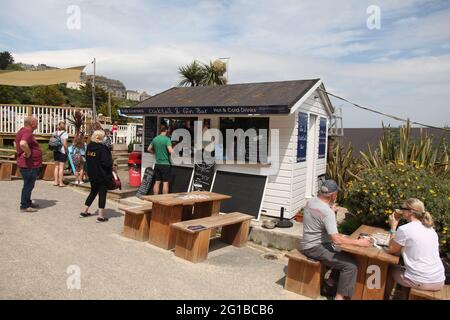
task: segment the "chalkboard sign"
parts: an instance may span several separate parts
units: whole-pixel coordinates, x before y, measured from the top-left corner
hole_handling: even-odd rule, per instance
[[[298,118],[298,126],[297,147],[297,162],[301,162],[306,161],[306,151],[307,143],[308,121],[308,114],[304,113],[299,113]]]
[[[140,186],[136,194],[136,197],[140,198],[141,197],[148,194],[152,193],[152,189],[154,173],[153,168],[149,167],[145,169],[145,172]]]
[[[153,116],[146,116],[144,119],[144,135],[143,139],[144,143],[144,152],[148,152],[147,150],[153,139],[157,134],[157,117]]]
[[[136,137],[142,137],[143,135],[143,125],[137,125],[136,128]]]
[[[215,164],[210,164],[202,163],[200,164],[195,164],[194,169],[194,174],[192,188],[193,191],[210,191],[211,189],[215,168]]]
[[[320,159],[325,158],[326,143],[327,127],[327,119],[322,117],[320,118],[319,133],[319,151],[318,158]]]
[[[221,205],[220,211],[224,213],[237,212],[253,215],[255,219],[259,219],[260,211],[266,184],[267,177],[263,176],[229,172],[221,171],[217,171],[214,181],[212,191],[218,193],[224,194],[232,196],[232,198],[222,202]]]
[[[172,177],[170,182],[169,183],[169,187],[170,193],[186,192],[190,190],[189,189],[193,172],[193,167],[172,166],[171,170],[172,174]]]

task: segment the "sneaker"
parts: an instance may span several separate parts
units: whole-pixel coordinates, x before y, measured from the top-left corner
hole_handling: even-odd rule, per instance
[[[110,219],[107,218],[104,218],[98,217],[96,221],[98,223],[106,222]]]
[[[37,212],[38,210],[34,208],[30,207],[24,209],[22,208],[21,207],[20,212],[31,212],[29,213],[33,212]]]
[[[32,202],[30,206],[30,208],[35,208],[33,209],[39,208],[39,205],[36,203]]]
[[[92,216],[92,214],[90,213],[86,213],[82,212],[81,214],[80,212],[80,218],[83,218]]]

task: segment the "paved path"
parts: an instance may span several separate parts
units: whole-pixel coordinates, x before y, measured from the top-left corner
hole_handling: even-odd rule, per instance
[[[86,195],[71,188],[54,188],[50,182],[38,181],[33,196],[42,209],[36,213],[20,213],[18,206],[22,180],[8,182],[0,182],[0,299],[298,299],[302,297],[283,289],[286,260],[270,260],[263,258],[265,252],[249,246],[240,249],[217,242],[212,245],[208,260],[198,264],[192,264],[176,257],[172,252],[159,249],[148,244],[127,239],[120,236],[123,220],[115,202],[108,201],[107,214],[110,218],[109,223],[95,224],[95,217],[80,219],[78,214]],[[81,271],[81,290],[68,290],[66,282],[68,277],[67,268],[72,265],[78,266]]]

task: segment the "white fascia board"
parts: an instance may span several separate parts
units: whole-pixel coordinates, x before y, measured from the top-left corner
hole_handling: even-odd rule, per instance
[[[290,114],[294,114],[305,101],[320,87],[323,83],[321,79],[319,79],[315,85],[300,99],[294,104],[290,111]],[[323,105],[325,106],[326,110],[329,115],[330,118],[332,114],[332,113],[327,101],[324,99],[321,91],[319,91],[319,96],[322,101]]]

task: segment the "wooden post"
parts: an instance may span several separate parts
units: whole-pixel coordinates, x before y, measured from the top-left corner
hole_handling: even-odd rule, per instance
[[[27,106],[27,114],[28,116],[32,116],[33,114],[32,106]]]

